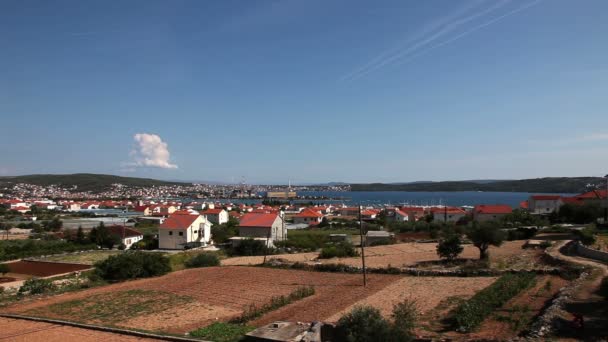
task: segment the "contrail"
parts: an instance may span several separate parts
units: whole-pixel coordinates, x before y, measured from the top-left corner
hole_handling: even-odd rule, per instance
[[[429,34],[431,34],[438,29],[448,24],[468,11],[478,6],[484,0],[479,0],[469,3],[468,5],[463,7],[452,13],[436,20],[435,20],[421,29],[412,36],[407,38],[403,43],[415,42],[416,41],[423,38]],[[364,65],[357,68],[341,78],[341,81],[350,79],[379,63],[394,54],[398,53],[404,48],[401,46],[397,46],[386,50],[368,62]]]
[[[527,5],[525,5],[498,17],[479,25],[456,36],[450,39],[439,44],[435,45],[412,56],[411,56],[397,64],[401,65],[408,62],[417,57],[435,49],[446,45],[464,37],[478,30],[488,26],[527,9],[536,5],[543,0],[537,0]]]
[[[469,34],[522,11],[535,5],[543,0],[537,0],[527,5],[522,6],[518,8],[466,31],[448,40],[425,49],[426,46],[455,30],[459,26],[491,12],[505,5],[509,1],[506,0],[484,10],[476,13],[468,17],[457,20],[447,24],[442,30],[411,46],[402,51],[375,63],[373,65],[369,65],[365,68],[361,68],[341,79],[344,80],[355,80],[375,71],[388,64],[394,64],[401,65],[417,57],[430,51],[455,41]],[[398,61],[405,57],[406,60]]]

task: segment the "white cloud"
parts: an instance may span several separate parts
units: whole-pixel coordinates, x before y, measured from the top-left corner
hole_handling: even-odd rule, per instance
[[[159,135],[146,133],[139,133],[134,135],[134,139],[136,143],[135,149],[130,153],[134,161],[128,165],[138,167],[150,167],[170,169],[178,169],[177,165],[170,163],[170,154],[167,143],[164,142]]]

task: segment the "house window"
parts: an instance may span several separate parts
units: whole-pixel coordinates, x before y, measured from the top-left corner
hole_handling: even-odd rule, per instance
[[[173,232],[171,231],[169,231],[169,235],[173,235]]]
[[[193,232],[194,234],[198,234],[198,230],[194,230]]]
[[[179,236],[183,236],[183,232],[179,232]]]

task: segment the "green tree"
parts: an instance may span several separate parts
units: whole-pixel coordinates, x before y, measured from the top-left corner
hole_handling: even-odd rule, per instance
[[[499,229],[497,222],[491,221],[486,222],[474,222],[471,227],[467,230],[466,235],[480,251],[480,260],[487,260],[489,256],[488,250],[490,246],[495,246],[497,247],[501,245],[505,239],[505,233]]]
[[[460,236],[454,233],[452,233],[440,239],[438,244],[436,248],[437,250],[437,254],[442,258],[451,261],[457,258],[460,253],[462,253],[463,249],[462,242]]]
[[[157,253],[134,251],[131,251],[111,256],[104,260],[95,264],[94,274],[106,280],[117,281],[137,278],[141,278],[157,276],[165,274],[171,270],[169,258]]]
[[[87,243],[85,234],[84,233],[82,226],[79,226],[76,235],[76,243],[80,244],[84,244]]]

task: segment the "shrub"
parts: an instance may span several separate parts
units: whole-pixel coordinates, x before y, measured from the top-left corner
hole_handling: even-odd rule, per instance
[[[324,247],[321,251],[319,258],[324,259],[332,258],[337,257],[351,257],[358,256],[359,254],[352,244],[345,242],[338,243],[328,246]]]
[[[57,240],[29,240],[4,240],[0,241],[0,261],[9,260],[46,255],[57,254],[67,252],[72,252],[82,250],[96,249],[97,247],[92,244],[83,245],[65,241]]]
[[[132,252],[131,251],[120,254],[111,256],[105,260],[95,264],[95,274],[103,279],[110,281],[118,281],[137,278],[141,278],[157,276],[165,274],[171,270],[168,258],[158,253],[148,253],[136,251]]]
[[[520,273],[518,274],[507,274],[502,276],[493,284],[477,293],[470,299],[463,303],[454,310],[453,315],[455,321],[457,331],[470,332],[479,326],[487,316],[491,314],[495,309],[500,307],[523,290],[533,285],[536,278],[534,273]]]
[[[399,341],[403,341],[412,340],[413,336],[413,330],[419,317],[415,301],[405,300],[402,302],[394,305],[392,314],[393,324],[393,336],[398,338]]]
[[[240,242],[237,246],[232,248],[228,251],[231,256],[259,256],[263,255],[274,254],[274,249],[266,246],[265,243],[259,240],[249,239],[245,239],[240,241]]]
[[[595,234],[596,232],[594,227],[587,227],[579,231],[576,231],[576,235],[578,236],[581,243],[586,246],[590,246],[594,244],[595,244],[596,240]]]
[[[10,270],[7,264],[0,264],[0,275],[4,275],[9,272],[10,272]]]
[[[203,267],[220,266],[220,260],[217,255],[210,253],[202,253],[195,256],[189,260],[185,263],[186,267],[191,268]]]
[[[53,284],[51,280],[38,278],[31,278],[26,280],[23,285],[19,289],[18,294],[27,294],[25,293],[34,294],[39,294],[46,293],[56,288],[54,284]]]
[[[219,342],[235,342],[240,341],[245,334],[255,329],[254,327],[237,324],[216,322],[206,327],[190,332],[189,335],[197,338]]]
[[[454,234],[440,240],[437,246],[437,253],[441,258],[449,260],[453,260],[457,258],[460,253],[462,253],[463,249],[462,243],[459,235]]]
[[[390,341],[393,336],[389,322],[384,319],[377,308],[366,306],[357,306],[350,312],[340,318],[336,326],[340,341],[357,342],[377,341],[379,342]]]

